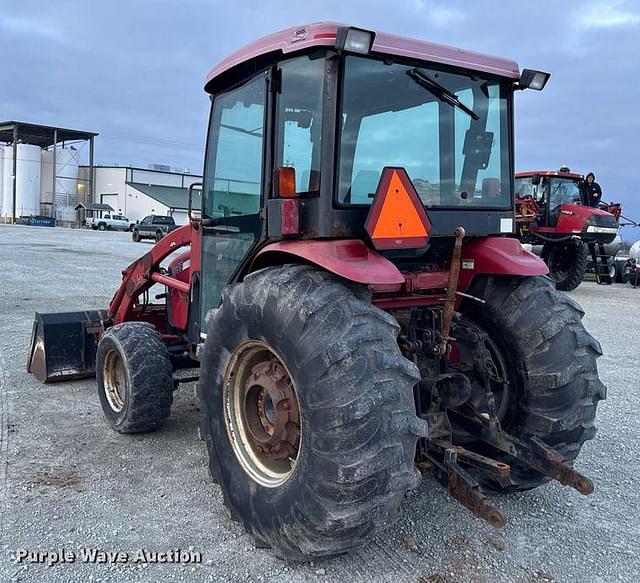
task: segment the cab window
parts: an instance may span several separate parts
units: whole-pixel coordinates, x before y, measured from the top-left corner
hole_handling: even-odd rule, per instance
[[[206,164],[204,213],[206,218],[214,218],[258,214],[261,204],[261,186],[264,132],[265,88],[264,74],[259,74],[246,84],[215,97],[211,119],[210,147]]]
[[[319,191],[320,168],[320,147],[322,120],[324,56],[324,51],[310,55],[306,55],[282,62],[278,67],[281,80],[281,89],[277,102],[276,143],[276,167],[293,167],[296,172],[296,189],[298,193],[315,192]]]

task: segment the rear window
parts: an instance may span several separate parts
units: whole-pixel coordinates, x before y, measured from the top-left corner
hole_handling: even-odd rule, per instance
[[[174,219],[172,217],[168,217],[156,216],[153,220],[154,224],[171,225],[175,224],[174,223]]]

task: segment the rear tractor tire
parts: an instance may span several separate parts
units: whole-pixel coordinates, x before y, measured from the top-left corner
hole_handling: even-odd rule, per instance
[[[173,387],[172,366],[168,350],[160,335],[152,325],[141,322],[127,322],[108,329],[99,342],[96,358],[96,374],[100,401],[106,419],[115,430],[121,433],[135,433],[152,431],[160,427],[169,416],[173,397]]]
[[[420,476],[414,465],[417,438],[426,435],[426,423],[417,417],[412,389],[420,377],[416,366],[401,355],[396,339],[400,328],[396,320],[370,303],[367,290],[308,266],[287,266],[262,270],[225,289],[221,307],[211,313],[201,366],[199,393],[203,417],[201,432],[208,446],[211,476],[220,484],[226,506],[254,538],[258,547],[271,547],[280,558],[299,559],[345,553],[363,545],[396,518],[405,493],[419,484]]]
[[[545,243],[542,252],[542,257],[549,269],[551,279],[555,282],[556,288],[562,291],[571,291],[579,286],[583,279],[588,265],[588,250],[586,245],[580,240],[569,241],[550,243]]]
[[[463,313],[487,332],[491,340],[498,348],[506,364],[508,402],[501,423],[504,430],[525,442],[534,435],[557,450],[571,462],[576,458],[585,442],[593,438],[596,432],[594,423],[598,402],[606,397],[606,388],[599,379],[596,360],[602,353],[600,345],[585,329],[581,321],[584,313],[578,304],[566,295],[555,290],[550,281],[543,277],[512,278],[486,277],[475,283],[471,293],[486,300],[482,307],[466,304]],[[498,454],[502,462],[511,464],[513,485],[504,488],[496,483],[489,484],[487,489],[499,492],[532,489],[550,480],[528,467],[517,463],[503,454]]]

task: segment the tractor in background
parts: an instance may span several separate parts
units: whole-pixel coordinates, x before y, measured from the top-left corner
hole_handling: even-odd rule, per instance
[[[96,375],[99,400],[110,427],[122,434],[157,430],[168,417],[183,366],[196,372],[210,473],[221,488],[226,506],[261,546],[270,546],[279,557],[298,559],[343,553],[361,547],[397,517],[403,496],[429,475],[476,516],[502,528],[507,518],[487,495],[528,490],[554,480],[589,495],[594,483],[572,466],[584,443],[595,435],[596,406],[606,396],[596,368],[601,346],[583,327],[581,307],[553,287],[545,264],[513,238],[513,101],[517,90],[544,88],[549,74],[518,67],[515,62],[417,40],[330,23],[315,23],[274,33],[239,50],[215,66],[204,85],[212,100],[201,209],[190,209],[190,223],[170,232],[123,272],[123,281],[106,310],[37,314],[27,368],[44,382]]]
[[[600,203],[597,208],[591,207],[583,176],[564,167],[557,171],[519,172],[515,180],[516,204],[516,233],[522,244],[543,245],[542,256],[558,289],[568,291],[575,289],[583,280],[590,257],[597,284],[611,284],[615,276],[615,267],[604,246],[612,242],[618,233],[621,208],[620,203]]]

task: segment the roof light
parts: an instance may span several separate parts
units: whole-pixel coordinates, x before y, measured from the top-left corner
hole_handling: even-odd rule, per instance
[[[541,91],[547,83],[551,75],[545,72],[528,69],[524,69],[521,74],[519,85],[520,90],[526,88]]]
[[[375,36],[373,32],[361,29],[349,27],[342,27],[337,30],[336,37],[336,47],[338,50],[362,54],[368,54],[371,48]]]

